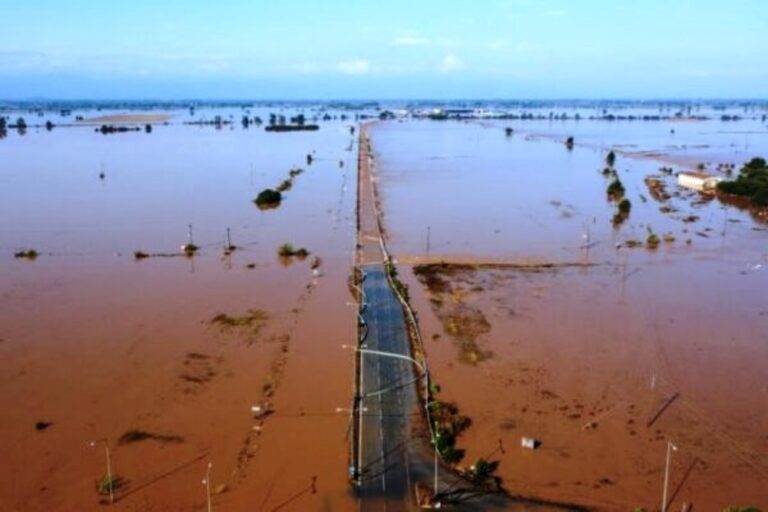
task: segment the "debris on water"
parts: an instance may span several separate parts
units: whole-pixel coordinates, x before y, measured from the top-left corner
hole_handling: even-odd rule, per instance
[[[541,445],[541,441],[534,438],[526,437],[521,437],[521,446],[528,449],[535,450]]]
[[[150,257],[150,255],[149,254],[139,250],[135,251],[134,252],[134,257],[137,261],[138,260],[144,259]]]
[[[38,431],[42,431],[48,429],[52,424],[52,422],[46,421],[39,421],[35,423],[35,429]]]

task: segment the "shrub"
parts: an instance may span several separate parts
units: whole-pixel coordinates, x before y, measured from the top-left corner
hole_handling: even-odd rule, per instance
[[[627,198],[623,198],[619,201],[618,206],[618,212],[624,215],[628,215],[630,213],[632,205],[631,204],[630,200],[626,199]]]
[[[270,207],[279,205],[282,199],[282,195],[279,191],[272,189],[265,189],[259,193],[257,197],[254,201],[258,207]]]
[[[278,255],[282,257],[290,257],[294,255],[295,250],[291,243],[283,243],[278,249]]]
[[[617,176],[608,186],[607,190],[607,194],[610,200],[618,200],[624,197],[625,191],[624,186]]]
[[[753,158],[750,162],[746,163],[742,168],[737,178],[734,180],[719,182],[718,187],[718,191],[724,193],[749,198],[751,202],[754,206],[763,207],[768,206],[768,170],[765,159],[761,158]]]
[[[18,259],[23,259],[32,260],[36,259],[39,255],[37,251],[33,249],[18,251],[14,253],[14,257]]]

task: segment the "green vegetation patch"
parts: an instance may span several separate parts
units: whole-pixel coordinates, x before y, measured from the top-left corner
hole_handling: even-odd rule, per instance
[[[748,198],[753,206],[762,207],[768,207],[768,165],[765,159],[761,158],[754,158],[743,166],[739,173],[738,177],[734,180],[720,182],[718,185],[718,191],[725,194]]]
[[[29,249],[27,250],[23,250],[15,252],[14,255],[15,258],[20,259],[34,260],[40,255],[37,251],[33,249]]]
[[[280,191],[272,189],[263,189],[258,195],[254,201],[257,206],[262,209],[273,208],[279,206],[282,200],[282,195]]]

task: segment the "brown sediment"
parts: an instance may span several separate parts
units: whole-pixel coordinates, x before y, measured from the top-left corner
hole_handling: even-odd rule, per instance
[[[650,195],[656,200],[660,202],[668,201],[671,197],[667,192],[665,183],[662,177],[647,176],[644,180],[645,183],[648,188]]]
[[[269,318],[269,314],[261,310],[251,309],[244,314],[237,316],[232,316],[221,312],[210,319],[209,324],[220,327],[223,331],[236,330],[244,331],[252,337],[256,337],[261,332]]]
[[[180,443],[184,442],[184,438],[182,436],[167,434],[161,434],[134,429],[124,433],[117,441],[118,446],[128,444],[149,440],[160,442],[161,444],[172,443]]]
[[[759,456],[759,441],[744,429],[729,433],[722,428],[722,409],[700,408],[701,397],[721,403],[729,393],[702,375],[685,374],[677,383],[666,370],[641,371],[672,346],[645,343],[643,325],[606,297],[601,288],[610,267],[595,268],[594,285],[587,285],[587,275],[580,278],[576,268],[533,274],[499,269],[453,270],[428,277],[414,273],[425,293],[414,292],[416,307],[436,314],[419,316],[426,333],[444,329],[440,313],[434,309],[434,294],[443,295],[450,302],[450,291],[458,286],[467,289],[483,287],[483,291],[472,294],[472,306],[489,314],[502,303],[525,312],[515,317],[494,315],[494,329],[486,335],[484,343],[496,356],[481,374],[472,366],[451,364],[452,358],[440,344],[431,346],[429,362],[446,395],[458,403],[473,420],[473,427],[462,434],[462,446],[469,461],[490,450],[488,439],[503,438],[507,453],[497,471],[513,494],[519,488],[536,497],[594,504],[597,509],[614,510],[649,504],[643,497],[658,479],[664,444],[669,439],[687,447],[675,455],[687,463],[692,456],[706,462],[707,470],[698,461],[690,479],[680,484],[696,503],[723,503],[733,496],[744,496],[747,502],[762,504],[753,482],[768,474],[768,468]],[[516,446],[523,435],[542,439],[542,446],[529,456]],[[675,343],[674,357],[683,359],[668,370],[689,365],[693,352]],[[534,299],[533,290],[549,283],[545,298]],[[493,280],[491,275],[501,273],[519,276],[509,280]],[[686,324],[674,327],[676,338],[684,335]],[[665,364],[671,364],[672,353],[661,356]],[[694,340],[706,326],[687,336]],[[730,440],[736,445],[725,449]],[[619,449],[620,456],[609,455]],[[748,399],[754,405],[757,396]]]

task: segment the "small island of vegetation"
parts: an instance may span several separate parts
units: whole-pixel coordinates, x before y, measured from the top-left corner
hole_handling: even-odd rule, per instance
[[[768,207],[768,166],[764,158],[754,158],[744,165],[735,180],[723,181],[718,184],[718,191],[723,194],[748,198],[751,204],[758,207]]]
[[[257,197],[254,201],[257,206],[261,209],[265,209],[277,207],[280,203],[282,199],[282,195],[280,191],[268,188],[263,190],[259,193]]]

